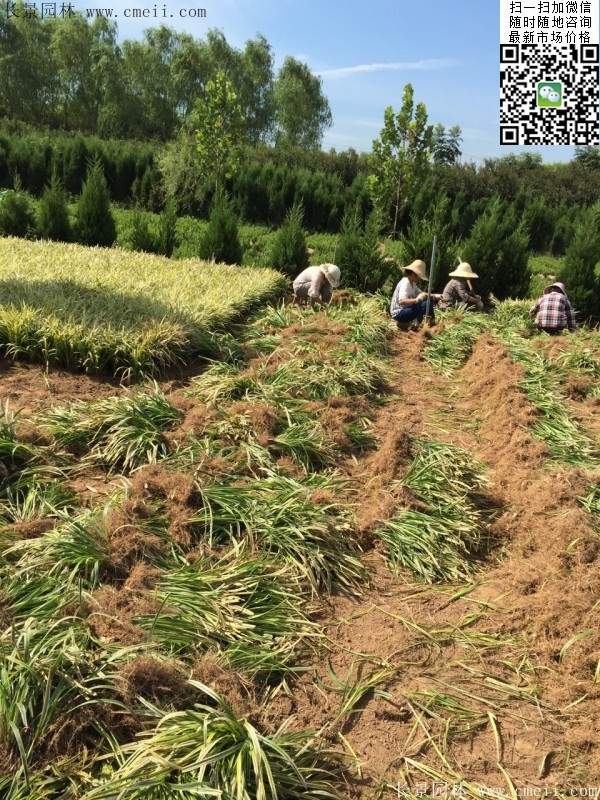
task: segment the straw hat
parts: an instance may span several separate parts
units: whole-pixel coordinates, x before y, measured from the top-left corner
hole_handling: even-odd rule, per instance
[[[326,263],[321,265],[321,269],[324,273],[329,283],[331,284],[332,288],[338,288],[340,283],[341,277],[341,273],[339,267],[333,264]]]
[[[417,275],[421,280],[428,280],[427,271],[427,266],[425,262],[421,260],[415,260],[410,264],[402,269],[405,272],[410,271]]]
[[[557,289],[561,292],[566,296],[566,289],[564,284],[560,282],[556,282],[546,287],[544,291],[545,293],[550,291],[553,289]]]
[[[452,277],[468,279],[476,279],[479,277],[472,269],[470,265],[466,262],[461,262],[454,271],[449,273],[449,276]]]

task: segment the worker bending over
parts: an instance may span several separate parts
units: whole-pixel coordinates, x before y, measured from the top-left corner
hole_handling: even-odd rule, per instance
[[[328,303],[332,300],[333,290],[339,286],[341,277],[340,269],[334,264],[325,263],[318,266],[312,266],[307,268],[297,276],[293,283],[294,302],[300,304],[308,302],[312,305],[319,303]]]

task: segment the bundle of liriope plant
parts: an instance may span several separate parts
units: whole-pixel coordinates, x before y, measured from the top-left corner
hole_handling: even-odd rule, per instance
[[[159,585],[157,598],[161,609],[154,615],[140,618],[139,623],[149,631],[150,636],[170,651],[177,652],[193,650],[218,650],[229,660],[229,645],[236,645],[231,654],[235,663],[237,657],[242,658],[242,650],[250,674],[287,671],[293,667],[299,653],[320,635],[319,628],[309,620],[306,598],[297,580],[287,567],[276,567],[264,557],[250,557],[242,550],[235,548],[218,560],[203,558],[165,573]]]
[[[68,619],[48,625],[29,621],[10,637],[0,638],[0,744],[6,752],[14,753],[21,765],[13,777],[12,786],[16,792],[21,784],[28,788],[29,766],[40,745],[51,735],[59,718],[66,720],[80,709],[106,706],[115,708],[119,707],[114,679],[118,662],[127,655],[126,650],[105,653],[97,648],[87,628],[81,623]]]
[[[333,306],[327,311],[330,317],[347,325],[347,331],[342,337],[344,342],[358,345],[363,349],[372,354],[384,354],[387,349],[389,333],[389,318],[387,312],[387,303],[384,311],[378,298],[359,295],[354,304]]]
[[[557,360],[560,366],[566,370],[573,371],[592,377],[600,377],[600,358],[599,356],[600,348],[586,344],[585,339],[578,337],[573,337],[572,341],[560,354]]]
[[[591,487],[588,493],[584,497],[580,498],[580,501],[588,513],[592,515],[595,525],[600,527],[600,486],[596,485]]]
[[[1,408],[0,421],[0,462],[4,467],[7,475],[28,466],[40,463],[43,458],[43,451],[39,448],[23,442],[18,439],[15,428],[15,417],[5,403]]]
[[[494,323],[501,328],[510,328],[517,329],[523,332],[527,331],[531,332],[535,330],[534,320],[529,313],[533,304],[531,300],[505,300],[495,305],[493,317]]]
[[[251,371],[240,371],[237,366],[228,364],[215,364],[205,373],[193,382],[190,394],[215,405],[226,400],[245,399],[256,399],[283,404],[294,398],[322,400],[338,395],[370,394],[376,392],[385,385],[385,365],[375,356],[361,350],[348,350],[341,347],[326,353],[318,351],[288,359],[273,367],[267,360]]]
[[[429,341],[424,354],[425,360],[441,373],[449,375],[456,369],[460,368],[470,355],[476,341],[488,325],[488,320],[485,315],[468,311],[464,309],[454,309],[440,314],[439,322],[444,323]]]
[[[202,501],[202,507],[191,520],[200,535],[207,536],[213,544],[247,538],[262,551],[290,566],[300,578],[316,592],[323,589],[329,592],[335,586],[355,591],[365,579],[365,570],[359,558],[360,551],[353,535],[351,521],[347,513],[334,500],[341,490],[340,482],[330,476],[314,475],[301,482],[286,477],[276,476],[229,485],[198,486]]]
[[[129,800],[165,800],[169,798],[216,797],[240,800],[331,800],[340,797],[334,785],[339,773],[339,756],[331,752],[321,752],[308,732],[287,733],[285,722],[275,734],[263,735],[247,718],[238,718],[230,706],[207,686],[191,681],[207,698],[207,703],[163,716],[156,712],[158,720],[155,730],[122,748],[121,763],[112,776],[102,779],[100,785],[84,796],[83,800],[107,800],[118,797]]]
[[[12,563],[12,576],[18,582],[24,580],[26,576],[42,575],[47,576],[60,575],[65,584],[71,582],[78,584],[82,580],[91,587],[97,583],[102,564],[106,561],[108,550],[107,537],[101,509],[90,510],[86,509],[73,516],[68,511],[59,513],[57,526],[38,537],[13,542],[3,553],[3,557]]]
[[[137,375],[151,374],[183,361],[191,355],[215,352],[214,332],[264,299],[279,295],[285,287],[285,279],[276,271],[205,263],[192,259],[175,262],[156,255],[48,242],[33,242],[22,239],[0,239],[0,277],[3,287],[0,303],[0,341],[11,355],[92,371],[106,371]]]
[[[55,519],[63,511],[75,508],[75,496],[61,480],[65,475],[57,468],[40,465],[22,468],[11,480],[5,480],[1,491],[0,508],[0,531],[4,522],[8,526],[17,523],[50,517]]]
[[[486,548],[488,540],[486,520],[477,503],[477,496],[486,483],[482,465],[472,459],[468,453],[459,448],[434,442],[422,442],[415,445],[415,457],[403,483],[420,501],[418,508],[403,507],[376,531],[386,548],[389,560],[393,566],[408,569],[416,576],[427,581],[456,581],[465,579],[473,572],[473,560]]]
[[[532,428],[534,435],[546,442],[552,458],[581,466],[594,466],[599,456],[597,447],[588,435],[577,422],[573,420],[567,408],[565,399],[560,390],[560,373],[544,355],[532,347],[530,340],[525,339],[512,329],[496,329],[497,334],[505,345],[511,357],[523,367],[524,375],[519,385],[539,415]]]
[[[250,463],[255,462],[259,467],[274,469],[274,465],[270,456],[289,456],[300,466],[307,470],[320,468],[333,462],[337,453],[334,443],[328,439],[325,432],[317,419],[304,408],[302,403],[292,403],[284,405],[281,401],[270,406],[271,410],[278,414],[274,431],[267,442],[261,445],[257,433],[252,424],[250,416],[251,404],[246,412],[239,411],[228,415],[208,426],[201,438],[214,444],[212,449],[216,456],[219,446],[236,445],[246,452]]]
[[[78,401],[65,408],[57,408],[42,417],[41,423],[52,435],[58,444],[64,447],[74,448],[85,456],[86,461],[101,464],[111,469],[130,471],[145,464],[155,462],[167,453],[167,444],[162,434],[180,419],[180,412],[172,406],[158,387],[154,386],[124,395],[111,397],[89,403]]]

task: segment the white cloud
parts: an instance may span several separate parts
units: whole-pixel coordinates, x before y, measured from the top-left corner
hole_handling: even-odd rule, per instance
[[[359,74],[374,73],[390,71],[433,71],[453,67],[459,64],[459,60],[447,58],[441,58],[439,59],[424,59],[412,62],[380,62],[328,69],[317,71],[317,74],[325,78],[344,78]]]

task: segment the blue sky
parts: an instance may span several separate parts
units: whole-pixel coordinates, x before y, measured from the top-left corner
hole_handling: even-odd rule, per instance
[[[321,74],[335,122],[324,138],[324,148],[370,150],[371,142],[380,129],[385,105],[399,106],[404,83],[412,82],[417,99],[426,102],[431,122],[462,126],[464,138],[463,149],[466,161],[534,148],[509,148],[498,145],[498,88],[499,0],[346,0],[337,3],[321,0],[166,0],[169,25],[199,37],[210,27],[220,28],[232,44],[239,46],[257,33],[264,34],[273,47],[277,65],[289,54],[308,62],[312,70]],[[125,21],[121,11],[129,6],[154,8],[154,0],[112,0],[118,18],[120,37],[137,38],[150,21]],[[573,155],[570,147],[537,148],[547,161],[567,160]],[[179,19],[180,7],[206,7],[206,20]],[[76,7],[109,4],[111,0],[75,0]]]

